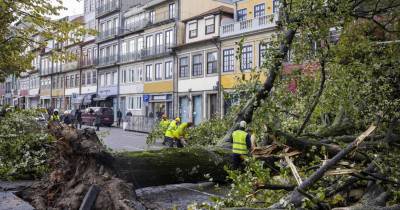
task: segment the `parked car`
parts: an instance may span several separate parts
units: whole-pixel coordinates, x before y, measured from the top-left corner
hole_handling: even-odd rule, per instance
[[[84,110],[82,110],[82,124],[87,125],[94,126],[95,116],[96,113],[100,113],[101,123],[102,126],[108,126],[110,127],[114,122],[114,113],[112,109],[113,108],[105,107],[89,107]]]

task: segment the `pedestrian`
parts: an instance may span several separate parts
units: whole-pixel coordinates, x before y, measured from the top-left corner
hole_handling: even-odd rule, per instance
[[[82,127],[82,114],[81,110],[77,109],[75,113],[76,122],[76,126],[78,129],[78,125],[80,130]]]
[[[169,124],[168,128],[165,133],[164,140],[164,142],[169,144],[169,147],[173,147],[174,145],[175,132],[180,123],[180,118],[178,117]]]
[[[233,167],[235,170],[238,169],[243,169],[244,167],[243,162],[244,158],[248,155],[251,149],[251,135],[245,131],[247,123],[245,121],[241,121],[239,125],[239,129],[233,132],[232,135],[231,139],[232,145],[232,157]]]
[[[54,110],[50,118],[50,121],[53,122],[60,122],[61,120],[60,118],[58,109],[54,109]]]
[[[163,114],[162,118],[159,125],[160,125],[161,130],[163,134],[166,132],[171,122],[168,118],[166,114]],[[162,144],[164,145],[166,144],[165,137],[164,140]]]
[[[65,111],[63,116],[63,120],[64,124],[69,125],[72,123],[72,118],[68,111]]]
[[[122,117],[122,113],[119,109],[117,112],[117,119],[118,119],[117,123],[118,129],[121,125]]]
[[[177,145],[178,148],[183,148],[186,144],[187,146],[187,142],[186,142],[188,139],[189,138],[187,132],[188,128],[189,128],[194,125],[193,124],[192,122],[189,122],[185,123],[181,123],[178,127],[175,132],[175,138]]]
[[[95,121],[96,131],[99,131],[100,130],[101,120],[101,115],[99,111],[98,111],[96,112],[95,113]]]
[[[128,130],[126,129],[131,128],[132,114],[131,112],[128,112],[125,117],[123,124],[123,130]]]

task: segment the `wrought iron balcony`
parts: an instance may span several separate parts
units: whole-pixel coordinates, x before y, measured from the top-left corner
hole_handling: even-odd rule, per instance
[[[102,57],[99,59],[98,66],[106,66],[116,64],[118,60],[118,57],[116,56],[110,56],[108,57]]]
[[[109,29],[105,31],[99,33],[96,40],[97,42],[102,41],[109,39],[115,38],[118,34],[119,35],[120,30],[119,27],[115,27],[110,29]]]
[[[120,9],[120,5],[118,0],[114,0],[114,1],[101,5],[96,9],[96,17],[104,16],[105,15],[112,12],[116,11]]]

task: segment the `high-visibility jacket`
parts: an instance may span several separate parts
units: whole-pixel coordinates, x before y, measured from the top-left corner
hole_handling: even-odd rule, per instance
[[[58,115],[54,115],[54,114],[50,117],[50,121],[60,121],[60,116]]]
[[[174,119],[169,125],[168,128],[165,133],[165,136],[171,138],[175,138],[175,134],[174,134],[177,128],[177,123]]]
[[[233,144],[232,147],[232,152],[235,154],[245,155],[248,154],[248,150],[246,142],[246,140],[248,133],[244,131],[240,130],[237,130],[232,133]]]
[[[177,128],[175,132],[175,138],[178,139],[182,137],[186,138],[188,137],[187,134],[186,129],[188,128],[189,124],[187,123],[184,123],[180,124]]]
[[[165,120],[163,118],[160,122],[160,126],[164,132],[167,130],[170,124],[170,121],[169,120]]]

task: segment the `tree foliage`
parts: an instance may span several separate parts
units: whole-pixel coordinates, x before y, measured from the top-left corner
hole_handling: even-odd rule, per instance
[[[48,154],[53,137],[47,132],[44,126],[38,123],[37,121],[40,111],[14,111],[6,113],[6,116],[0,119],[0,179],[16,180],[17,179],[31,179],[41,177],[48,169]]]
[[[78,42],[86,33],[94,34],[94,32],[83,28],[82,23],[76,22],[72,22],[65,20],[55,20],[51,18],[58,15],[61,10],[67,9],[62,6],[62,0],[0,0],[0,80],[11,74],[18,74],[31,68],[31,61],[40,50],[47,46],[47,40],[53,40],[59,43],[68,41],[71,43]],[[53,55],[55,59],[73,59],[66,54],[64,48],[57,51],[53,51]]]

